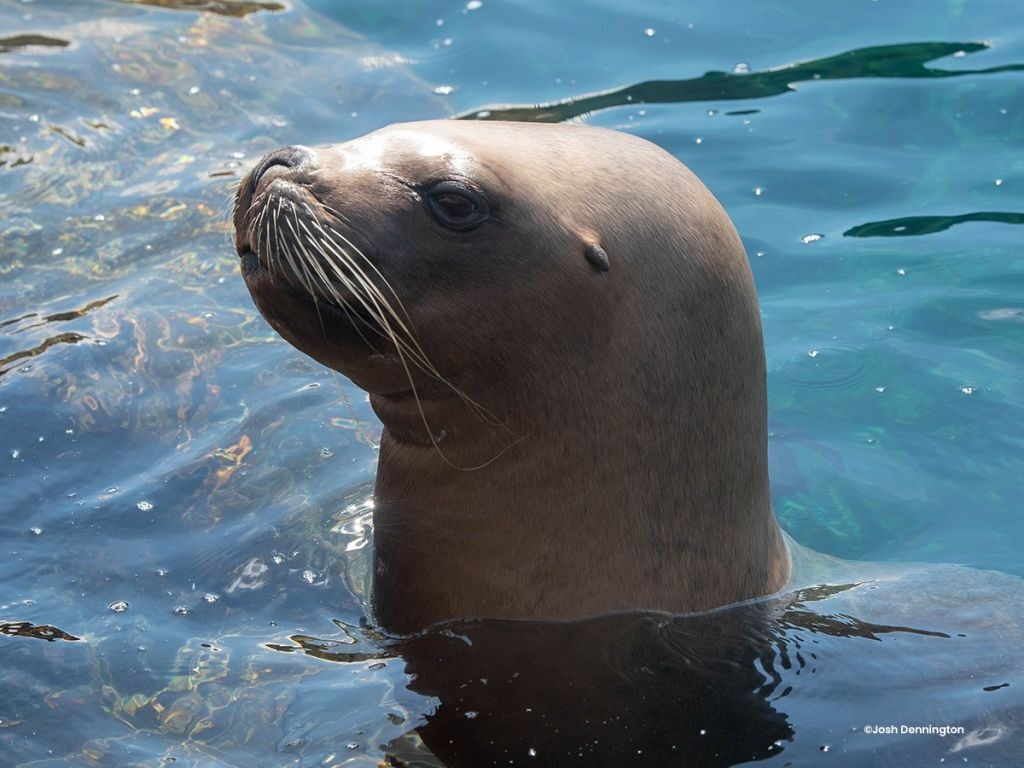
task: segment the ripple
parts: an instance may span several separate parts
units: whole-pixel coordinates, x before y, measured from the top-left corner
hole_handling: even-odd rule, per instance
[[[865,380],[871,374],[872,384],[883,377],[875,358],[862,346],[833,341],[810,349],[793,344],[774,346],[768,350],[767,361],[769,374],[776,376],[797,387],[811,389],[827,389],[852,386]]]
[[[1024,323],[1024,308],[1011,307],[999,308],[989,310],[985,310],[978,312],[978,317],[987,321],[1006,321]]]

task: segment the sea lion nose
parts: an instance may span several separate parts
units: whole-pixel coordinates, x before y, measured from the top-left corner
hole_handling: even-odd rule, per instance
[[[308,162],[312,155],[307,148],[300,146],[285,146],[274,150],[263,156],[254,169],[250,178],[251,190],[254,194],[261,180],[271,174],[276,174],[288,169],[294,169]],[[276,167],[280,167],[277,173],[271,170]]]

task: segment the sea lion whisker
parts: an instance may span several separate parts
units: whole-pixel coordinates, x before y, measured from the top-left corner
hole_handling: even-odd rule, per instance
[[[394,346],[400,363],[410,386],[410,390],[429,440],[441,459],[451,468],[461,471],[474,471],[482,469],[495,461],[516,443],[518,439],[503,448],[489,460],[478,465],[468,467],[460,466],[449,459],[441,448],[438,438],[432,431],[424,409],[421,398],[410,368],[406,352],[407,348],[396,335],[390,324],[378,308],[378,313],[373,319],[384,329]],[[354,292],[355,297],[369,310],[362,295],[358,292]],[[347,266],[354,267],[350,259]],[[372,294],[369,298],[373,300]]]
[[[315,259],[311,258],[291,221],[286,215],[285,222],[293,234],[295,247],[301,250],[305,258],[301,258],[296,253],[296,259],[308,281],[309,287],[324,338],[327,338],[327,332],[320,306],[320,302],[314,287],[315,281],[309,270],[313,266],[319,267]],[[294,204],[289,201],[292,217],[297,221],[297,215]]]
[[[403,303],[391,284],[380,271],[374,263],[348,238],[341,232],[328,224],[327,229],[337,236],[361,258],[373,271],[392,295],[398,303],[402,311],[411,322],[411,318]],[[323,205],[322,207],[343,222],[347,222],[347,218],[338,211],[329,206]]]
[[[298,225],[306,232],[310,244],[321,253],[325,260],[327,265],[352,293],[356,294],[355,286],[352,286],[320,242],[308,228],[304,220],[298,219]],[[352,309],[347,299],[339,295],[333,288],[330,281],[320,268],[321,276],[331,293],[345,313],[350,322],[363,341],[373,350],[378,351],[372,342],[368,339],[361,326],[356,320],[352,313]]]
[[[347,254],[340,244],[332,239],[332,243],[342,255],[346,256],[345,263],[361,280],[370,290],[374,291],[415,347],[416,354],[410,355],[421,369],[449,387],[463,400],[478,419],[489,425],[499,427],[514,437],[519,437],[502,421],[441,374],[431,362],[417,340],[411,328],[407,327],[391,306],[389,301],[363,271]],[[371,267],[395,297],[407,317],[408,313],[395,291],[373,263],[347,238],[328,224],[328,229],[343,240]],[[326,236],[331,236],[315,218],[315,223]],[[325,205],[326,210],[334,211]]]
[[[282,203],[279,197],[276,214],[274,217],[274,226],[277,236],[275,240],[278,247],[278,256],[283,251],[292,273],[301,286],[309,292],[312,298],[316,298],[315,292],[312,286],[306,284],[294,259],[291,250],[287,247],[287,243],[286,239],[280,236],[280,219]]]

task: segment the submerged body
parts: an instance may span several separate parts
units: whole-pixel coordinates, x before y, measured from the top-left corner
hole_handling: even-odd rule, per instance
[[[790,560],[771,509],[766,456],[765,364],[756,293],[742,244],[724,211],[700,181],[671,155],[636,136],[584,126],[440,121],[392,126],[348,143],[315,149],[289,147],[270,154],[242,181],[235,205],[236,242],[248,287],[261,313],[290,343],[364,387],[384,426],[375,491],[374,609],[381,624],[392,632],[411,632],[442,620],[474,618],[573,619],[627,610],[697,611],[775,592],[786,582]]]

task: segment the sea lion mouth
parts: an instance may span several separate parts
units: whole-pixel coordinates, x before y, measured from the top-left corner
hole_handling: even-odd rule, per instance
[[[240,248],[240,267],[243,278],[252,290],[263,294],[276,295],[287,299],[288,303],[306,305],[310,310],[318,313],[326,327],[336,330],[347,325],[372,347],[373,343],[366,335],[378,338],[386,332],[375,319],[373,313],[351,300],[339,302],[321,290],[310,290],[310,286],[298,284],[268,265],[266,259],[248,246]],[[280,314],[271,309],[265,309],[260,301],[260,310],[265,314]],[[341,295],[344,289],[334,285],[334,293]],[[287,323],[287,318],[281,317],[282,322]]]

